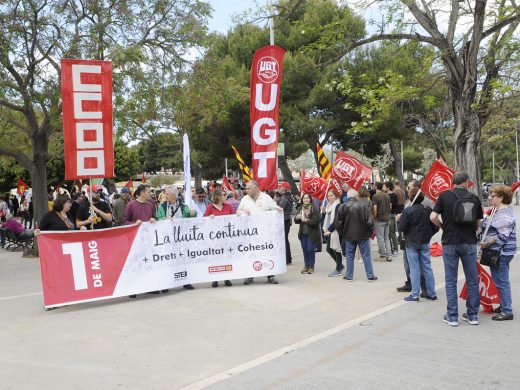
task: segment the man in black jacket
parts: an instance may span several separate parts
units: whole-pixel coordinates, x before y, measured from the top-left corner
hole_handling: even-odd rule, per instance
[[[286,265],[292,264],[292,258],[289,240],[288,241],[288,237],[291,225],[291,215],[293,210],[293,206],[294,202],[293,197],[290,191],[290,186],[288,182],[279,182],[279,190],[281,195],[281,199],[279,203],[279,207],[283,208],[284,216],[285,237],[286,259]]]
[[[354,264],[354,260],[356,249],[359,246],[363,260],[367,277],[369,281],[374,281],[378,279],[374,274],[373,270],[370,246],[369,240],[373,230],[373,220],[371,211],[367,205],[358,201],[358,192],[353,189],[349,189],[347,194],[348,198],[347,202],[341,205],[335,222],[335,226],[339,233],[342,240],[342,246],[344,249],[347,267],[345,275],[343,279],[353,281]]]

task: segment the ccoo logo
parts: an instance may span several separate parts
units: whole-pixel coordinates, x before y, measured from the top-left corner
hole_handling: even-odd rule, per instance
[[[275,82],[278,78],[279,72],[279,65],[276,59],[270,56],[266,56],[261,58],[258,63],[257,73],[260,80],[265,83],[271,83]]]

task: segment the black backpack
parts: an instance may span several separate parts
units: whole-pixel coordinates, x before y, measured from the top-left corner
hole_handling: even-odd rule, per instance
[[[463,196],[459,194],[454,190],[450,191],[455,195],[456,199],[453,205],[453,218],[456,224],[476,224],[477,222],[478,206],[472,193],[468,193],[467,195]]]

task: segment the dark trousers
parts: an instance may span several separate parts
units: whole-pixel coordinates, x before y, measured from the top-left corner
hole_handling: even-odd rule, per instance
[[[285,235],[285,239],[286,259],[286,264],[291,264],[292,262],[292,258],[290,245],[289,240],[288,238],[291,225],[291,221],[290,219],[288,220],[284,220]]]
[[[327,242],[326,252],[332,257],[336,264],[336,271],[341,272],[344,267],[342,264],[342,253],[336,251],[331,248],[330,247],[330,236]]]

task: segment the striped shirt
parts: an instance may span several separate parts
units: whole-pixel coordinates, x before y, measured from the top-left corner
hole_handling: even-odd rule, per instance
[[[489,249],[501,250],[501,255],[508,256],[514,255],[516,252],[516,223],[514,211],[511,206],[510,206],[497,210],[490,225],[486,240],[487,242],[490,238],[494,238],[496,242]],[[489,223],[486,219],[482,228],[485,229]]]

